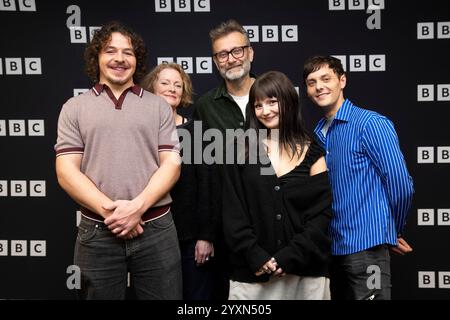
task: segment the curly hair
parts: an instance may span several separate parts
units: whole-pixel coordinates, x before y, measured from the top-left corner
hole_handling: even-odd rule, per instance
[[[145,75],[146,69],[146,50],[144,42],[140,35],[136,33],[130,28],[117,21],[112,21],[102,26],[102,28],[96,31],[92,40],[87,46],[84,53],[85,66],[85,70],[90,79],[96,84],[99,80],[99,54],[106,45],[107,45],[111,38],[111,34],[114,32],[118,32],[125,36],[130,38],[136,59],[136,70],[133,76],[134,83],[139,83],[140,79]]]
[[[151,70],[142,80],[140,86],[145,89],[153,93],[154,93],[154,87],[159,75],[162,70],[167,69],[173,69],[179,72],[183,83],[183,92],[181,98],[180,105],[183,107],[187,107],[193,103],[192,98],[193,92],[193,88],[191,80],[189,76],[183,69],[179,64],[171,62],[173,63],[163,63],[158,65]]]

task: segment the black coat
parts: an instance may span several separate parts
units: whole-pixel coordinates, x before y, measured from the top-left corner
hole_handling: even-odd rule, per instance
[[[184,128],[191,137],[189,145],[186,141],[181,141],[181,154],[185,155],[188,150],[191,156],[182,160],[190,160],[182,163],[180,177],[175,185],[170,192],[173,201],[171,205],[171,209],[176,227],[179,241],[194,240],[206,240],[212,242],[216,240],[220,219],[220,208],[218,205],[218,188],[214,185],[218,183],[217,172],[215,165],[208,165],[204,163],[194,163],[195,144],[198,143],[202,144],[203,141],[194,139],[194,122],[191,120],[177,127],[181,139],[182,135],[180,130]],[[203,144],[198,150],[203,151]],[[198,159],[202,159],[201,155]]]
[[[269,275],[255,276],[254,273],[273,256],[284,272],[301,276],[327,276],[330,256],[330,240],[328,234],[328,227],[331,217],[332,195],[327,172],[309,176],[309,169],[323,154],[323,149],[314,142],[308,150],[302,163],[295,169],[307,173],[286,179],[278,178],[275,174],[265,153],[262,163],[269,163],[265,166],[261,164],[223,165],[223,195],[222,214],[224,235],[229,252],[229,261],[231,265],[231,279],[242,282],[261,282],[269,280]],[[264,166],[272,170],[273,175],[261,175],[261,170]]]

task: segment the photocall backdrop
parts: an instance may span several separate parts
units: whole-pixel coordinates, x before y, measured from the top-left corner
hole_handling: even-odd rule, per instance
[[[256,75],[274,69],[286,73],[299,89],[308,126],[312,130],[321,115],[307,100],[301,80],[303,60],[314,54],[330,54],[342,59],[349,81],[344,95],[358,105],[384,114],[394,122],[415,188],[414,202],[409,215],[405,236],[415,251],[404,257],[392,257],[393,299],[450,299],[450,169],[450,136],[448,128],[450,113],[450,3],[446,0],[410,1],[368,0],[253,0],[138,0],[122,1],[58,0],[0,0],[0,283],[0,299],[73,299],[77,271],[72,261],[77,222],[79,218],[78,207],[57,184],[54,165],[57,119],[62,105],[67,99],[93,87],[84,72],[83,51],[93,31],[107,21],[118,20],[129,25],[143,36],[149,50],[148,67],[170,60],[180,63],[192,78],[196,95],[201,95],[221,81],[212,60],[208,31],[229,18],[236,18],[248,31],[255,54],[252,70]]]

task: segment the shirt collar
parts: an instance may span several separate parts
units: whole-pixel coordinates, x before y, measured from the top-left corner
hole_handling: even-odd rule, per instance
[[[350,116],[351,112],[354,107],[353,103],[350,100],[346,99],[345,99],[342,105],[338,110],[335,116],[335,119],[338,120],[347,122],[350,120]]]
[[[222,97],[226,97],[231,98],[228,93],[226,87],[225,81],[221,81],[223,82],[219,85],[218,89],[215,94],[214,97],[215,100],[220,98]]]
[[[143,93],[144,90],[139,86],[135,84],[135,85],[132,86],[124,90],[124,92],[126,91],[130,91],[134,93],[136,95],[140,97],[142,97]],[[97,83],[92,89],[95,95],[98,96],[102,93],[105,88],[110,88],[105,84],[103,84]]]
[[[350,121],[350,115],[354,107],[353,103],[349,100],[345,99],[343,103],[339,109],[334,117],[334,120],[338,120],[341,121],[346,122]],[[325,142],[325,137],[322,132],[322,128],[326,125],[327,120],[326,118],[322,118],[318,123],[314,131],[316,135],[319,139],[323,146]]]
[[[226,97],[230,99],[232,99],[232,98],[228,92],[226,86],[225,80],[224,79],[220,85],[219,85],[218,89],[215,94],[214,99],[218,99],[222,97]],[[256,79],[256,75],[250,72],[250,77]]]

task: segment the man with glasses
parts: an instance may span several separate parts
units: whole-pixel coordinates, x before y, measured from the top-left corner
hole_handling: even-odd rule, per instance
[[[245,111],[248,100],[250,88],[255,80],[250,74],[251,65],[254,53],[245,29],[235,20],[228,20],[210,31],[213,59],[220,74],[224,80],[219,86],[211,90],[199,98],[195,103],[193,116],[195,120],[202,120],[204,129],[212,128],[221,130],[225,143],[225,129],[235,129],[244,128],[245,118]],[[227,265],[224,253],[225,249],[223,235],[215,240],[215,257],[209,265],[216,268],[217,274],[216,288],[214,294],[216,299],[222,300],[228,298],[229,278],[227,274]],[[219,207],[221,202],[221,177],[213,177],[212,198],[217,199]],[[220,228],[216,234],[222,234]],[[221,174],[223,170],[218,170]]]
[[[222,23],[210,31],[210,35],[213,54],[213,59],[220,74],[224,80],[220,85],[200,97],[195,104],[194,115],[194,119],[202,120],[204,127],[220,129],[223,133],[227,129],[235,129],[244,127],[245,119],[245,110],[248,100],[249,90],[255,79],[250,75],[251,63],[253,60],[254,53],[245,29],[235,20],[229,20]]]

